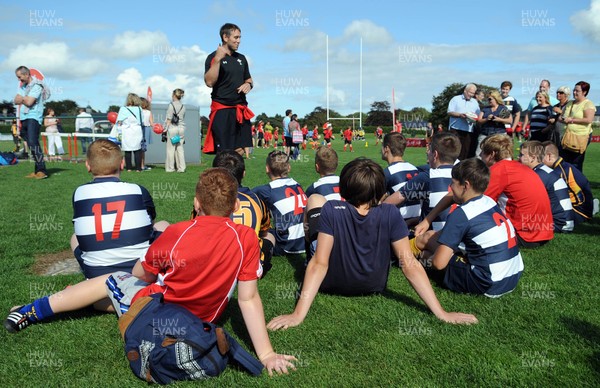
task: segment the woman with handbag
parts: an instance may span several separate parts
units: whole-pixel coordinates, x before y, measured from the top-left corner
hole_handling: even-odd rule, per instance
[[[558,120],[566,125],[565,132],[562,138],[560,156],[567,162],[571,163],[583,173],[583,164],[587,147],[591,140],[592,130],[592,123],[596,110],[594,103],[587,98],[590,88],[590,84],[584,81],[576,82],[573,92],[574,100],[567,105],[564,113],[560,116]]]
[[[184,95],[183,89],[174,89],[172,96],[172,101],[167,108],[166,119],[167,136],[166,147],[166,153],[165,172],[185,172],[186,166],[183,144],[184,144],[185,124],[184,120],[185,118],[186,109],[181,100]]]
[[[110,136],[119,140],[120,135],[121,148],[125,155],[125,167],[128,172],[134,169],[139,172],[141,169],[141,150],[143,137],[143,133],[141,99],[137,94],[129,93],[126,99],[125,106],[121,107],[118,112],[117,121]]]

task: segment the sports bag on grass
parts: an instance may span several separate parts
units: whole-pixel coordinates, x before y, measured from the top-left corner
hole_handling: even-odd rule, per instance
[[[14,165],[18,163],[17,155],[13,152],[0,152],[0,165]]]
[[[262,373],[263,365],[250,354],[222,328],[208,322],[204,322],[182,306],[170,303],[163,303],[161,294],[155,294],[151,296],[139,298],[119,320],[119,329],[125,342],[125,352],[131,368],[137,377],[147,382],[166,384],[179,380],[201,380],[217,376],[224,370],[229,362],[235,361],[256,377]]]

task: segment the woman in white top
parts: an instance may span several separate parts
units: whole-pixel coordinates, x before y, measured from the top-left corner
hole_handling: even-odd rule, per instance
[[[55,117],[55,111],[51,108],[47,108],[47,115],[44,120],[45,132],[48,133],[47,137],[48,145],[48,149],[49,161],[62,160],[60,156],[56,156],[57,154],[60,155],[64,154],[64,150],[61,137],[59,133],[58,126],[61,120]]]
[[[125,154],[125,168],[130,172],[133,168],[137,171],[141,171],[141,146],[143,138],[142,125],[142,115],[141,100],[139,96],[133,93],[129,93],[127,97],[125,106],[120,108],[117,119],[117,126],[121,136],[121,148]],[[133,155],[134,166],[131,161]]]
[[[142,153],[141,158],[141,162],[142,170],[150,170],[150,167],[146,166],[145,161],[145,153],[149,144],[152,144],[151,129],[153,125],[153,119],[151,111],[150,103],[147,99],[142,97],[141,100],[142,113],[143,135],[142,147],[141,148]]]
[[[166,119],[166,127],[167,134],[165,172],[185,172],[186,166],[183,144],[185,139],[185,117],[186,109],[181,101],[185,92],[181,89],[174,89],[172,96],[172,101],[167,108]]]

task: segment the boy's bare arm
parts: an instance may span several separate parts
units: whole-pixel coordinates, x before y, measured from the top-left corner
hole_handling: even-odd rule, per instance
[[[300,297],[293,313],[288,315],[282,315],[274,318],[269,322],[268,327],[271,330],[285,329],[300,325],[305,318],[317,294],[321,284],[327,272],[328,268],[330,254],[333,246],[334,237],[323,233],[319,233],[317,241],[317,249],[314,256],[310,261],[307,267]]]
[[[249,334],[258,357],[267,370],[270,376],[274,372],[288,374],[288,368],[296,369],[294,365],[291,361],[297,359],[290,355],[277,354],[273,349],[267,332],[262,302],[257,287],[257,279],[250,281],[240,281],[238,285],[238,303]]]
[[[157,280],[157,275],[154,274],[145,270],[140,260],[138,260],[134,266],[132,270],[132,275],[147,283],[153,283]]]
[[[402,195],[400,191],[397,191],[387,196],[383,202],[384,203],[392,204],[397,206],[401,204],[405,201],[405,197]]]
[[[423,267],[414,257],[410,249],[408,238],[404,238],[392,244],[395,254],[399,258],[402,271],[409,282],[423,301],[437,318],[447,323],[462,324],[471,324],[479,322],[474,315],[455,312],[446,312],[441,305],[435,294]]]
[[[455,203],[451,191],[446,195],[440,201],[420,223],[416,226],[414,230],[415,236],[419,236],[427,231],[435,218],[441,213]]]

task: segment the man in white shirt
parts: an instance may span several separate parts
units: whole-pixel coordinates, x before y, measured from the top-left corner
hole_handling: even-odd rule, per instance
[[[450,131],[459,137],[461,145],[461,150],[459,158],[461,160],[475,156],[475,149],[477,142],[477,138],[474,129],[474,124],[476,116],[480,111],[479,105],[476,99],[474,98],[477,88],[475,84],[470,83],[465,86],[462,94],[453,97],[449,102],[447,111],[449,118],[449,127]]]
[[[93,132],[92,128],[94,127],[94,121],[91,115],[86,112],[85,108],[79,108],[79,113],[75,121],[75,129],[76,133],[87,133],[91,134]],[[81,137],[82,153],[87,153],[86,146],[91,143],[91,138],[83,136],[85,137]]]

